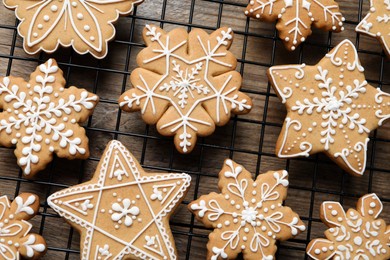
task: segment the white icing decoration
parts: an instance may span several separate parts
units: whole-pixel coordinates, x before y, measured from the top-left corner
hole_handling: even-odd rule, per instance
[[[59,45],[66,47],[72,46],[75,51],[79,54],[91,53],[96,58],[102,59],[106,56],[108,43],[115,35],[115,29],[111,24],[119,19],[119,15],[131,14],[134,5],[140,4],[143,0],[131,0],[131,4],[127,10],[119,11],[124,2],[129,0],[85,0],[75,2],[71,0],[56,1],[57,5],[52,5],[52,0],[44,0],[37,2],[33,2],[29,5],[23,7],[16,4],[11,6],[11,1],[5,0],[4,3],[7,8],[12,9],[18,9],[16,13],[21,22],[18,28],[24,27],[27,31],[26,35],[21,35],[24,39],[25,51],[32,55],[37,53],[42,50],[46,52],[50,53],[57,49]],[[61,33],[55,34],[59,31],[63,32],[67,35],[74,34],[78,39],[73,38],[69,39],[62,37]],[[55,46],[44,44],[41,43],[50,39],[56,42]],[[112,13],[106,13],[102,10],[109,5]],[[103,31],[107,25],[111,26],[111,31],[107,30],[110,34]],[[107,21],[98,20],[97,16],[103,16]],[[26,13],[26,17],[19,17],[21,13]],[[74,12],[78,2],[77,10],[84,12]],[[83,44],[79,47],[73,43]],[[52,38],[56,34],[58,38]],[[86,20],[90,24],[85,24]],[[59,28],[62,24],[63,28]]]
[[[240,205],[240,210],[232,211],[235,207],[232,205],[226,206],[218,202],[220,199],[213,199],[215,194],[207,195],[213,198],[201,199],[196,201],[191,204],[191,209],[200,219],[207,218],[204,223],[210,223],[215,228],[222,228],[222,222],[226,227],[230,227],[230,223],[240,223],[238,227],[222,232],[217,238],[223,242],[221,247],[213,246],[211,259],[215,260],[228,258],[226,248],[232,250],[236,249],[239,245],[244,245],[241,250],[258,254],[259,259],[273,259],[273,255],[265,255],[265,248],[271,244],[271,239],[275,239],[275,235],[279,235],[283,226],[285,231],[290,230],[291,236],[295,236],[301,231],[305,231],[305,226],[300,224],[298,217],[285,216],[284,211],[279,211],[278,205],[282,200],[280,193],[282,190],[286,189],[289,183],[287,179],[288,173],[285,171],[268,173],[274,182],[268,183],[261,183],[261,185],[253,185],[255,182],[242,176],[244,170],[241,165],[236,165],[230,160],[226,160],[227,169],[223,173],[223,182],[227,184],[223,187],[224,195],[234,196],[236,198],[235,205]],[[255,189],[257,196],[252,196]],[[254,201],[249,202],[249,198],[254,198]],[[240,236],[240,234],[245,234],[245,236]],[[290,211],[290,214],[296,214]],[[217,244],[221,244],[219,240]]]
[[[17,214],[23,212],[24,212],[29,215],[33,215],[35,211],[29,206],[33,204],[36,200],[36,198],[34,195],[30,195],[25,202],[23,201],[22,197],[19,196],[15,198],[15,201],[17,205],[17,210],[16,208],[15,214]]]
[[[335,202],[324,202],[322,205],[322,212],[324,212],[324,222],[328,225],[335,226],[327,230],[326,235],[327,239],[315,239],[307,251],[309,256],[316,260],[325,259],[355,259],[378,259],[382,260],[390,258],[390,247],[387,243],[389,235],[385,233],[386,225],[383,220],[376,219],[382,210],[382,204],[379,199],[375,194],[367,194],[360,199],[362,206],[359,212],[352,209],[348,210],[349,214],[346,214],[340,204]],[[370,211],[370,201],[374,201],[381,206],[375,210],[376,215],[369,215],[365,216],[364,213]],[[335,217],[329,211],[336,207],[340,209]],[[336,221],[335,218],[340,219]],[[321,250],[323,253],[321,256]]]
[[[344,29],[342,26],[345,19],[338,10],[339,8],[336,2],[330,1],[326,2],[319,0],[255,0],[250,2],[248,6],[249,10],[245,15],[251,15],[256,14],[256,18],[261,19],[263,15],[269,15],[275,13],[279,14],[276,19],[284,19],[283,27],[283,34],[289,35],[284,40],[292,43],[292,50],[294,50],[299,43],[305,41],[307,36],[311,34],[306,31],[310,31],[311,24],[316,20],[318,22],[324,22],[334,30],[338,28],[342,30]],[[312,12],[312,6],[323,11],[316,16]],[[284,1],[284,6],[276,5],[278,1]]]
[[[98,259],[107,260],[111,258],[112,254],[110,251],[110,248],[108,244],[104,244],[103,248],[102,246],[101,248],[98,244],[95,251],[95,257],[92,259]]]
[[[18,111],[17,116],[9,115],[0,121],[0,131],[4,131],[10,135],[15,132],[19,132],[21,128],[25,129],[22,135],[16,135],[16,142],[21,142],[24,147],[21,152],[22,156],[18,160],[19,164],[24,167],[24,173],[28,175],[31,173],[32,164],[37,164],[40,160],[37,153],[41,151],[43,146],[50,146],[51,143],[58,142],[61,148],[67,148],[69,155],[86,154],[85,148],[80,147],[81,141],[80,137],[74,137],[73,131],[66,128],[66,123],[58,123],[59,119],[64,115],[69,115],[73,112],[81,112],[84,108],[90,110],[94,108],[94,101],[98,100],[96,95],[90,96],[87,91],[82,91],[79,98],[72,94],[65,98],[60,98],[53,100],[50,95],[58,90],[53,88],[52,84],[62,80],[56,78],[59,67],[53,64],[53,60],[49,59],[46,64],[42,64],[38,67],[41,74],[37,75],[34,79],[36,83],[32,89],[32,93],[27,93],[23,91],[24,87],[12,83],[9,77],[5,77],[0,84],[0,94],[4,96],[4,101],[7,105],[12,107],[11,111]],[[43,132],[50,137],[43,142]]]
[[[153,86],[149,86],[142,73],[143,72],[139,72],[139,78],[144,86],[136,85],[134,87],[143,94],[136,94],[128,95],[125,93],[124,100],[118,104],[122,107],[126,106],[130,108],[140,107],[142,115],[149,107],[154,115],[156,115],[155,101],[160,100],[169,102],[169,106],[177,113],[177,118],[159,127],[161,130],[169,128],[172,133],[177,134],[179,131],[180,148],[182,152],[187,153],[194,146],[192,132],[196,134],[198,130],[194,123],[209,127],[213,127],[210,121],[196,115],[203,103],[215,100],[216,104],[215,115],[215,124],[221,124],[221,118],[230,115],[230,111],[237,108],[241,111],[252,109],[247,99],[239,100],[238,90],[240,86],[231,86],[233,77],[231,73],[226,79],[221,88],[213,83],[214,75],[210,75],[210,64],[217,64],[225,68],[226,71],[232,70],[233,65],[222,61],[229,54],[221,49],[228,45],[232,38],[232,28],[225,31],[222,30],[220,36],[216,37],[217,43],[211,50],[211,40],[204,42],[199,35],[197,38],[204,55],[194,60],[189,60],[174,52],[186,50],[188,43],[187,39],[179,43],[175,46],[171,46],[169,35],[167,35],[165,44],[161,39],[161,35],[154,26],[146,25],[146,35],[156,46],[154,50],[155,55],[142,63],[146,65],[160,59],[165,59],[166,67],[166,71],[161,77]],[[187,104],[189,100],[194,101],[191,107]],[[156,122],[160,119],[156,117]]]
[[[179,174],[145,173],[127,149],[119,141],[111,141],[101,160],[101,165],[95,174],[93,181],[63,190],[53,194],[48,199],[48,203],[56,212],[82,229],[86,237],[81,243],[81,259],[85,260],[100,256],[104,259],[122,259],[130,255],[139,258],[157,259],[161,258],[172,259],[177,259],[174,248],[171,242],[171,233],[165,226],[165,219],[180,200],[189,186],[191,179],[189,175]],[[145,189],[145,186],[158,185],[165,185],[168,184],[175,184],[175,188],[164,203],[151,200]],[[72,201],[75,196],[80,197],[93,196],[90,200],[94,205],[93,209],[89,210],[86,215],[74,210],[66,202]],[[155,228],[159,231],[154,235],[156,244],[160,243],[161,249],[151,250],[144,246],[147,242],[144,235]],[[111,207],[102,211],[101,204],[103,197],[112,199]],[[121,169],[129,174],[120,181],[114,173],[117,169]],[[109,237],[102,246],[94,245],[95,239],[100,239],[102,235]],[[118,229],[127,229],[128,238],[124,239]],[[138,193],[132,199],[121,195],[132,194],[132,190]],[[121,246],[120,250],[114,252],[112,248]],[[98,225],[97,219],[105,225]],[[142,212],[141,205],[145,206]],[[96,238],[95,234],[99,234]],[[103,255],[106,251],[107,255]]]
[[[47,247],[43,244],[34,244],[36,243],[36,239],[35,235],[29,235],[27,241],[22,244],[25,247],[26,251],[26,255],[29,257],[33,257],[35,251],[38,252],[44,252],[46,248]]]

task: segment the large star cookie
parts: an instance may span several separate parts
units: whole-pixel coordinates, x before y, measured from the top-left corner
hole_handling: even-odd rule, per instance
[[[247,16],[270,22],[278,20],[276,27],[279,32],[279,36],[283,41],[288,50],[295,50],[300,43],[305,41],[308,36],[312,33],[311,27],[312,23],[316,27],[328,31],[332,31],[339,32],[344,30],[343,25],[345,19],[340,12],[338,4],[332,0],[251,0],[248,5],[245,12]]]
[[[370,36],[375,37],[381,42],[384,48],[386,54],[390,57],[390,0],[370,0],[370,11],[358,25],[356,28],[356,31]]]
[[[349,209],[346,214],[339,202],[326,201],[322,203],[320,215],[321,219],[329,228],[325,232],[326,239],[319,238],[311,241],[307,248],[307,252],[310,257],[316,260],[339,259],[355,259],[378,260],[385,260],[390,258],[390,248],[389,240],[390,226],[386,226],[385,220],[377,218],[384,207],[376,194],[367,194],[359,199],[356,209]]]
[[[276,145],[276,154],[281,158],[290,158],[300,156],[307,156],[320,152],[324,152],[341,167],[351,174],[362,175],[366,167],[366,151],[370,132],[377,128],[386,120],[390,118],[390,94],[384,92],[369,85],[366,80],[354,45],[348,40],[344,40],[322,59],[318,64],[313,66],[301,65],[272,66],[268,72],[269,79],[275,91],[287,108],[288,113],[283,128]]]
[[[104,58],[107,53],[108,42],[115,37],[115,28],[112,24],[118,19],[119,15],[127,15],[132,12],[134,5],[142,3],[143,0],[68,0],[3,0],[5,6],[11,10],[15,10],[17,18],[21,21],[18,27],[18,32],[23,38],[23,45],[26,52],[31,55],[43,50],[49,53],[55,52],[59,45],[66,47],[72,46],[75,51],[80,54],[90,53],[96,58]]]
[[[7,196],[0,196],[0,259],[7,259],[7,260],[24,258],[25,259],[35,259],[43,255],[46,251],[46,243],[43,237],[37,234],[29,233],[33,226],[27,221],[36,215],[39,209],[39,199],[36,195],[28,193],[23,193],[16,197],[12,203],[10,201]]]
[[[131,79],[134,88],[124,93],[119,100],[121,108],[126,111],[134,111],[141,110],[143,120],[149,124],[157,124],[157,129],[161,135],[174,136],[174,142],[179,152],[188,154],[195,147],[197,136],[206,136],[212,134],[215,129],[215,125],[220,126],[224,125],[229,121],[231,113],[240,114],[248,113],[252,106],[251,98],[239,91],[242,81],[241,76],[235,69],[237,61],[229,49],[233,39],[233,31],[229,28],[222,28],[209,35],[201,29],[193,29],[189,35],[185,29],[176,29],[168,33],[157,27],[146,25],[143,36],[147,46],[137,57],[137,61],[140,67],[132,72]]]
[[[98,101],[98,97],[82,89],[72,87],[65,89],[65,79],[55,60],[50,59],[45,64],[41,64],[30,77],[30,82],[25,82],[22,78],[11,77],[0,77],[0,106],[3,110],[0,114],[0,144],[7,147],[16,146],[15,153],[19,165],[23,170],[25,175],[31,177],[46,166],[52,159],[53,153],[56,153],[59,157],[84,159],[89,157],[88,141],[84,129],[77,124],[83,122],[91,115]]]
[[[119,141],[111,141],[107,147],[92,179],[85,183],[65,189],[55,193],[48,198],[49,205],[64,218],[71,225],[81,233],[81,259],[177,259],[173,240],[169,225],[169,218],[173,211],[180,203],[184,197],[189,187],[191,179],[188,174],[179,174],[145,173],[142,168],[129,151]]]
[[[219,181],[218,186],[221,192],[202,196],[197,200],[190,203],[189,208],[205,226],[214,230],[209,236],[209,241],[207,245],[208,253],[207,259],[215,260],[220,259],[235,259],[239,253],[243,253],[245,259],[273,259],[277,248],[275,244],[277,240],[285,240],[295,236],[305,230],[305,226],[296,213],[291,208],[281,205],[287,196],[288,176],[287,171],[272,171],[259,175],[254,182],[250,173],[240,165],[229,159],[225,161],[224,166],[219,174]]]

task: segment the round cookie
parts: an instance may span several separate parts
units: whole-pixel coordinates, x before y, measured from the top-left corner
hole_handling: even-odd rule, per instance
[[[17,18],[21,21],[18,27],[19,34],[23,39],[23,46],[25,51],[29,54],[35,54],[42,51],[49,53],[56,51],[59,46],[68,47],[72,46],[75,51],[79,54],[91,53],[95,58],[102,59],[107,55],[108,42],[114,38],[115,34],[115,28],[112,24],[118,20],[119,15],[127,15],[131,13],[135,5],[141,4],[144,0],[106,0],[102,1],[90,0],[44,0],[40,1],[32,0],[3,0],[5,7],[15,11]]]
[[[229,50],[233,37],[233,31],[229,28],[221,28],[209,35],[204,30],[194,29],[189,33],[183,29],[176,29],[168,33],[154,25],[146,25],[143,34],[147,47],[141,51],[137,58],[137,62],[140,68],[135,69],[131,75],[131,81],[134,88],[127,91],[120,97],[119,102],[121,109],[131,112],[140,110],[144,121],[148,124],[157,124],[157,131],[164,136],[174,136],[174,142],[178,151],[182,153],[190,153],[196,145],[197,136],[207,136],[213,133],[216,126],[223,126],[230,120],[231,114],[244,114],[249,112],[252,106],[252,101],[248,96],[239,91],[242,79],[240,74],[235,71],[237,60]]]

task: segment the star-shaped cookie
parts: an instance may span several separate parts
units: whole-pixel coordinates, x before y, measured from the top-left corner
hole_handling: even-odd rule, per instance
[[[277,21],[276,27],[279,32],[279,36],[288,50],[295,50],[298,45],[306,40],[308,36],[312,34],[311,26],[325,30],[339,32],[344,30],[343,23],[345,19],[339,10],[339,5],[333,0],[250,0],[245,12],[247,16],[265,21],[272,22]]]
[[[321,204],[320,214],[321,220],[330,228],[325,231],[326,239],[318,238],[311,241],[307,248],[307,254],[312,258],[316,260],[339,259],[356,259],[379,260],[385,260],[390,258],[390,247],[389,240],[390,226],[387,226],[384,220],[378,217],[383,208],[382,203],[375,193],[368,194],[360,198],[357,204],[356,210],[351,208],[346,213],[339,202],[327,201]]]
[[[370,0],[370,11],[358,25],[356,28],[356,31],[370,36],[375,37],[381,42],[384,48],[386,54],[390,57],[390,0]]]
[[[288,176],[287,171],[272,171],[258,175],[257,180],[253,181],[250,173],[242,166],[227,158],[220,173],[218,186],[222,193],[211,193],[207,195],[203,195],[197,200],[190,203],[188,207],[195,215],[206,227],[215,229],[210,234],[207,246],[208,252],[207,259],[215,260],[220,259],[235,259],[239,253],[243,253],[244,259],[262,259],[269,260],[273,259],[277,248],[275,244],[277,240],[285,240],[293,237],[305,230],[305,226],[297,214],[291,208],[281,205],[287,196]]]
[[[129,151],[119,141],[110,141],[103,155],[92,179],[85,183],[65,189],[55,193],[48,198],[49,205],[64,218],[71,225],[81,233],[81,259],[177,259],[176,252],[169,224],[169,218],[173,211],[180,203],[184,197],[189,187],[191,179],[188,174],[179,174],[145,173],[142,168]]]
[[[341,167],[346,171],[355,175],[362,175],[366,167],[366,153],[369,133],[381,125],[386,120],[390,118],[390,94],[384,92],[369,85],[365,79],[364,70],[360,63],[357,52],[353,44],[348,40],[343,40],[315,66],[300,65],[272,66],[268,71],[269,79],[275,91],[287,108],[288,113],[276,146],[276,154],[281,158],[290,158],[300,156],[307,156],[320,152],[324,152]]]
[[[3,110],[0,114],[0,144],[7,147],[16,145],[15,154],[26,177],[31,177],[44,168],[52,159],[54,152],[60,157],[72,159],[84,159],[89,157],[88,140],[85,134],[85,130],[78,124],[85,121],[92,113],[98,101],[98,96],[76,87],[65,88],[65,80],[62,73],[54,59],[49,59],[45,64],[41,64],[31,76],[28,82],[16,77],[0,77],[0,106]]]
[[[143,0],[39,0],[3,0],[5,7],[15,11],[17,18],[21,21],[18,27],[18,33],[23,39],[23,46],[25,51],[29,54],[35,54],[42,50],[49,53],[56,51],[59,46],[68,47],[72,46],[75,51],[79,54],[91,53],[95,58],[103,59],[107,54],[108,42],[114,38],[115,34],[115,28],[112,24],[117,21],[120,15],[129,15],[133,10],[134,6],[143,2]]]
[[[0,196],[0,259],[10,260],[14,259],[18,260],[22,257],[25,259],[36,259],[46,253],[46,243],[44,238],[38,234],[30,233],[32,226],[28,221],[30,219],[34,217],[39,211],[39,198],[35,194],[27,193],[22,193],[11,202],[7,196]]]

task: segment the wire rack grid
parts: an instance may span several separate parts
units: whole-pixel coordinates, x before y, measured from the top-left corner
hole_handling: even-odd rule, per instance
[[[121,140],[131,151],[147,171],[176,172],[188,172],[192,177],[192,187],[186,198],[171,219],[171,225],[180,259],[205,259],[209,229],[204,228],[186,209],[187,204],[201,195],[217,190],[217,175],[224,159],[228,157],[242,164],[255,175],[268,170],[284,168],[290,172],[289,194],[286,204],[298,212],[307,226],[307,231],[293,239],[278,244],[277,259],[308,259],[304,249],[312,238],[321,237],[325,227],[319,220],[319,206],[323,200],[338,200],[346,207],[353,207],[359,197],[366,193],[376,192],[382,200],[385,209],[381,216],[386,220],[390,220],[390,191],[387,184],[390,171],[390,164],[387,159],[390,151],[390,127],[386,125],[372,134],[368,154],[368,164],[366,174],[360,178],[349,176],[323,155],[288,160],[276,159],[274,148],[286,112],[268,83],[265,71],[274,64],[303,63],[314,64],[335,45],[344,38],[350,38],[356,45],[369,83],[390,93],[390,64],[375,39],[356,35],[354,28],[368,10],[368,0],[340,0],[339,4],[346,17],[345,33],[335,34],[315,31],[313,35],[293,53],[287,52],[278,38],[274,25],[252,20],[245,17],[243,10],[247,4],[247,0],[146,0],[131,15],[120,19],[117,25],[117,38],[109,45],[109,53],[106,59],[98,61],[87,55],[82,57],[70,49],[61,49],[52,55],[43,54],[28,56],[23,52],[21,40],[17,33],[18,22],[12,12],[0,5],[0,75],[18,75],[27,78],[34,67],[52,57],[56,58],[64,72],[67,84],[82,87],[100,96],[100,102],[94,114],[85,125],[90,141],[91,157],[85,161],[71,161],[55,158],[48,168],[31,180],[25,179],[16,164],[12,149],[0,148],[0,156],[5,159],[0,162],[0,192],[12,198],[25,191],[33,191],[41,196],[41,206],[39,215],[33,219],[34,231],[44,235],[48,244],[48,252],[44,259],[79,259],[79,235],[48,207],[45,199],[53,192],[90,179],[107,142],[112,139]],[[200,28],[211,31],[222,26],[231,26],[236,34],[232,49],[239,61],[237,69],[244,77],[242,91],[251,96],[254,102],[253,112],[244,116],[234,116],[227,126],[218,128],[212,136],[199,139],[196,149],[189,155],[181,155],[175,150],[171,139],[159,136],[154,127],[145,125],[137,113],[122,113],[117,104],[117,99],[121,93],[130,88],[129,75],[136,66],[135,57],[144,46],[141,36],[143,27],[146,23],[154,23],[168,30],[178,27],[189,29]]]

